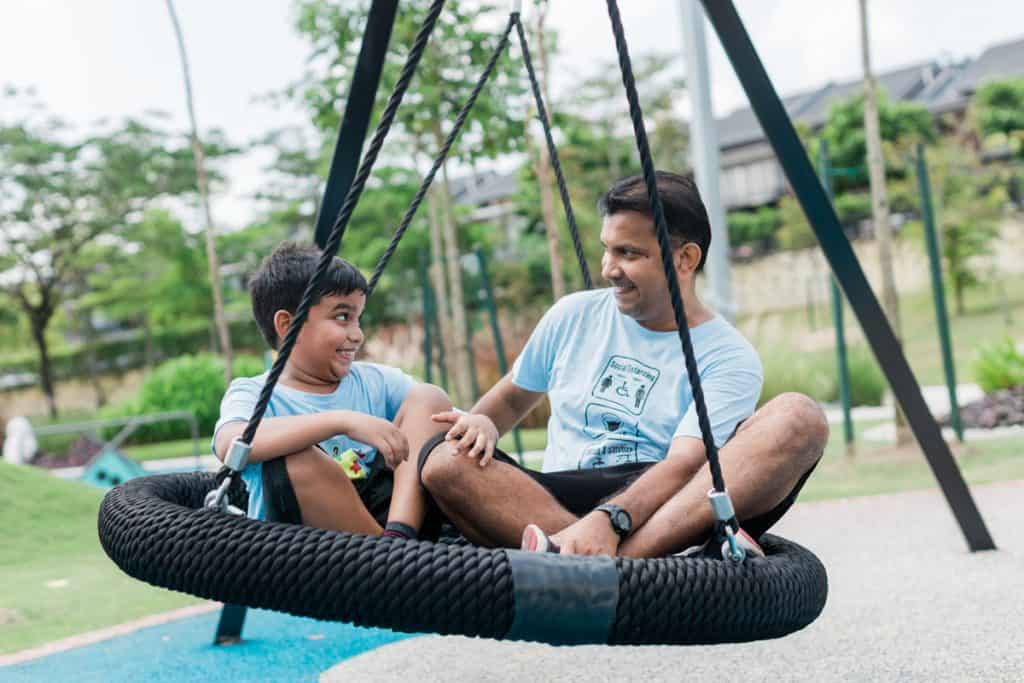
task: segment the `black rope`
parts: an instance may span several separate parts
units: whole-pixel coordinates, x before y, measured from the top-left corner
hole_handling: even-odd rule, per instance
[[[720,492],[726,489],[712,432],[681,295],[675,272],[664,211],[657,189],[655,171],[646,133],[627,46],[616,0],[607,0],[608,9],[617,48],[619,63],[626,92],[639,155],[655,225],[665,275],[667,279],[677,328],[685,358],[686,367],[703,440],[715,490]]]
[[[593,283],[585,257],[574,214],[547,113],[533,66],[524,30],[518,12],[513,17],[519,38],[523,60],[526,67],[534,96],[538,113],[544,132],[549,156],[556,178],[560,196],[565,212],[574,248],[584,281],[584,289],[593,289]]]
[[[509,35],[517,14],[510,15],[507,25],[485,68],[469,96],[458,113],[452,128],[435,158],[432,166],[419,187],[399,226],[395,231],[387,248],[378,261],[371,276],[368,287],[370,294],[374,290],[387,265],[412,221],[433,181],[436,174],[443,164],[446,158],[480,93],[490,77],[500,57],[507,47]]]
[[[256,431],[269,403],[274,388],[282,372],[324,278],[328,267],[337,251],[349,221],[406,91],[424,51],[431,33],[444,4],[444,0],[434,0],[420,28],[400,76],[378,123],[374,136],[364,156],[359,169],[324,248],[316,271],[308,285],[274,364],[269,374],[242,438],[245,443],[251,444]]]

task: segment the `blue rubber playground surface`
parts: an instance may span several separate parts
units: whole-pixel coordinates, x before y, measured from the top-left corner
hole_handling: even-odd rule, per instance
[[[245,640],[238,644],[218,647],[211,645],[220,611],[144,628],[129,634],[0,669],[0,681],[195,681],[316,681],[321,673],[350,657],[411,636],[378,629],[370,629],[297,617],[261,610],[249,610],[243,633]]]

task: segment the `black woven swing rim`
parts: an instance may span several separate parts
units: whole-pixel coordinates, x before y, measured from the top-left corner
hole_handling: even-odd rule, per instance
[[[98,526],[100,540],[109,557],[129,575],[154,585],[218,601],[406,632],[431,632],[495,638],[507,637],[516,618],[518,594],[510,557],[518,552],[360,535],[224,515],[201,507],[215,479],[212,473],[181,473],[138,478],[109,491],[101,505]],[[811,552],[792,542],[768,534],[763,541],[768,557],[750,559],[742,565],[701,558],[613,559],[618,578],[618,596],[608,633],[589,642],[608,644],[704,644],[751,641],[784,636],[811,623],[823,609],[827,593],[825,568]],[[544,636],[518,632],[517,639],[534,640]],[[608,558],[586,558],[582,563],[613,562]],[[234,498],[234,504],[245,507],[244,494]]]

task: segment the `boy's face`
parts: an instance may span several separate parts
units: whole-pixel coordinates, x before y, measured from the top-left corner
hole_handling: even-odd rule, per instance
[[[360,325],[360,317],[365,307],[366,297],[363,292],[356,291],[346,294],[335,294],[323,296],[319,302],[310,309],[308,318],[300,333],[288,362],[300,378],[309,381],[336,384],[349,373],[357,351],[365,340]],[[291,323],[293,316],[286,311],[278,311],[274,318],[279,338],[283,340]]]

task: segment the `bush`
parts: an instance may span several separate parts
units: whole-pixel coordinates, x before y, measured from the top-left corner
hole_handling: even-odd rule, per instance
[[[780,224],[779,211],[771,206],[761,208],[756,211],[733,211],[728,214],[727,220],[731,245],[765,243],[772,239]]]
[[[813,353],[762,354],[765,378],[759,405],[784,392],[800,392],[822,403],[834,403],[839,401],[839,379],[836,355],[834,349]],[[862,346],[848,347],[848,362],[851,405],[880,405],[887,385],[884,377],[869,349]]]
[[[1006,337],[1000,341],[984,347],[979,351],[978,357],[974,364],[974,373],[982,389],[987,393],[1018,386],[1024,386],[1024,354],[1018,351],[1011,337]]]
[[[196,417],[200,436],[210,436],[219,414],[220,402],[226,390],[223,373],[223,360],[218,356],[203,353],[183,356],[165,362],[146,375],[137,396],[131,400],[103,411],[103,417],[118,417],[172,411],[189,411]],[[148,443],[187,438],[191,435],[189,424],[184,421],[168,421],[139,427],[129,439],[129,443]],[[233,376],[253,376],[263,372],[263,361],[259,357],[240,355],[233,360]],[[111,438],[118,428],[105,430],[104,438]]]

